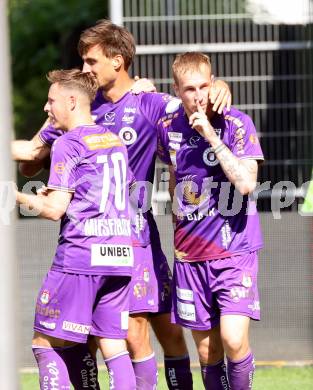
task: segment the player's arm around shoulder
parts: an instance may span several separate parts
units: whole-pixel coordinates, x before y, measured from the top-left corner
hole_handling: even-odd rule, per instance
[[[20,192],[16,192],[16,196],[17,202],[27,209],[35,212],[37,216],[48,219],[54,221],[58,221],[65,213],[69,205],[72,198],[72,193],[64,191],[46,189],[40,193],[40,191],[35,195],[27,194]]]
[[[151,125],[151,126],[156,127],[157,123],[162,117],[168,113],[176,111],[181,103],[180,99],[174,97],[168,94],[164,93],[154,92],[156,93],[143,93],[140,98],[141,100],[140,107],[142,115],[144,116]]]
[[[225,108],[228,112],[230,109],[232,100],[232,96],[230,88],[228,84],[224,81],[220,79],[215,79],[213,75],[212,78],[212,88],[210,89],[210,93],[209,98],[212,105],[213,105],[212,110],[217,113],[222,114],[222,113]]]
[[[11,145],[11,149],[12,159],[16,161],[20,161],[19,166],[19,170],[22,175],[26,177],[32,177],[38,174],[42,169],[46,167],[50,152],[50,145],[44,142],[40,135],[42,130],[46,128],[48,123],[47,120],[42,127],[35,135],[31,140],[16,140],[12,141]]]
[[[26,194],[19,192],[16,193],[17,202],[21,204],[27,209],[33,210],[37,216],[55,221],[59,221],[66,212],[72,198],[75,186],[75,163],[72,163],[72,160],[79,151],[75,151],[75,147],[67,140],[71,137],[64,135],[58,139],[53,148],[51,163],[50,174],[48,184],[42,191],[38,191],[36,195]]]
[[[36,162],[41,161],[49,155],[50,151],[50,146],[45,143],[40,137],[40,133],[43,129],[47,127],[48,123],[48,119],[39,131],[35,135],[31,140],[16,140],[12,141],[11,145],[11,149],[12,159],[18,161],[25,161]]]

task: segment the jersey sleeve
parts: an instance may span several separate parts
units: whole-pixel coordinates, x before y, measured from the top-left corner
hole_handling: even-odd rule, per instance
[[[77,177],[76,172],[78,164],[82,158],[80,155],[81,153],[73,142],[65,136],[61,136],[54,144],[51,153],[51,157],[50,174],[47,187],[50,189],[71,192],[75,192]]]
[[[47,145],[51,147],[54,141],[60,137],[63,133],[61,130],[57,129],[56,129],[51,125],[49,125],[43,129],[41,129],[39,133],[39,137],[42,143]]]
[[[232,125],[232,129],[231,142],[230,148],[233,153],[237,158],[242,159],[251,159],[264,161],[264,157],[256,131],[254,124],[249,116],[245,115],[245,116]]]
[[[158,138],[157,153],[158,158],[164,163],[168,165],[172,165],[172,161],[169,150],[169,144],[168,133],[161,120],[157,127]]]
[[[143,93],[141,97],[141,105],[140,105],[142,113],[145,117],[151,124],[151,125],[155,127],[160,119],[165,115],[176,111],[179,106],[181,102],[180,99],[176,98],[164,93]]]

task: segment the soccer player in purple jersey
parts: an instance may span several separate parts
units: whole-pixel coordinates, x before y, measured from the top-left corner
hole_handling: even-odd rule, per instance
[[[165,371],[169,389],[192,389],[192,381],[188,353],[180,326],[170,324],[170,306],[171,302],[169,268],[161,248],[159,236],[147,199],[147,194],[152,186],[157,145],[156,124],[168,104],[177,105],[178,101],[165,94],[142,93],[137,96],[129,92],[134,84],[127,72],[135,53],[135,44],[132,36],[125,28],[117,26],[108,21],[101,21],[96,25],[83,33],[78,47],[84,61],[84,71],[90,72],[96,77],[101,88],[92,106],[92,110],[96,123],[105,125],[113,132],[119,135],[127,146],[130,166],[138,182],[146,184],[136,192],[139,198],[136,202],[137,214],[134,219],[133,228],[133,236],[135,271],[132,278],[130,320],[127,342],[135,371],[138,389],[152,389],[157,383],[157,366],[149,338],[149,320],[163,348],[165,356]],[[31,142],[29,154],[34,161],[39,156],[40,161],[58,136],[53,126],[47,126]],[[229,96],[227,88],[223,93],[224,83],[221,90],[211,98],[216,102],[215,110],[226,104]]]
[[[250,319],[259,320],[260,310],[257,283],[257,252],[263,245],[255,203],[247,196],[255,189],[259,162],[264,159],[252,121],[247,115],[232,107],[229,112],[214,113],[208,98],[211,86],[211,66],[209,58],[201,53],[186,53],[177,56],[173,64],[174,88],[183,103],[170,113],[165,113],[158,126],[160,158],[170,165],[176,179],[175,202],[176,225],[174,238],[175,242],[175,256],[173,282],[173,301],[172,318],[173,322],[191,329],[199,356],[205,388],[212,390],[232,389],[243,390],[251,389],[254,369],[254,360],[249,343],[248,335]],[[227,362],[227,376],[224,361],[225,353]]]
[[[99,86],[93,76],[77,70],[49,72],[48,78],[51,84],[45,109],[53,126],[65,133],[55,141],[51,153],[51,164],[48,185],[42,194],[33,195],[17,192],[17,201],[23,206],[37,211],[39,216],[56,221],[62,219],[58,244],[51,268],[44,281],[37,298],[33,342],[33,350],[39,369],[40,389],[70,389],[71,382],[75,389],[100,389],[97,379],[97,367],[86,346],[87,335],[93,335],[106,363],[110,378],[110,389],[132,390],[136,389],[136,380],[126,343],[130,297],[129,291],[133,265],[133,254],[128,199],[130,175],[127,151],[120,138],[102,126],[96,125],[91,117],[90,105]]]

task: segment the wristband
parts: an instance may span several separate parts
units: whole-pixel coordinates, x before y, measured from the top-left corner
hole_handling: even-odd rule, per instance
[[[213,150],[214,153],[216,154],[220,152],[226,148],[226,146],[223,142],[214,149]]]

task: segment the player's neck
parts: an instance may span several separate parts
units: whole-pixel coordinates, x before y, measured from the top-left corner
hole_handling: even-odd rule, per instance
[[[94,121],[91,116],[90,112],[85,112],[87,113],[82,112],[78,115],[76,115],[69,119],[68,126],[69,131],[73,130],[73,129],[78,127],[94,125],[95,124]]]
[[[108,100],[114,103],[121,99],[131,88],[133,86],[134,82],[129,76],[127,72],[123,73],[122,72],[110,87],[106,89],[104,86],[103,90],[103,94],[106,100]]]

